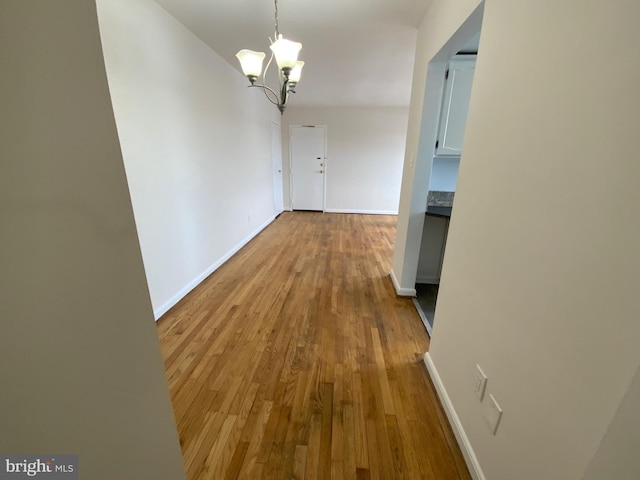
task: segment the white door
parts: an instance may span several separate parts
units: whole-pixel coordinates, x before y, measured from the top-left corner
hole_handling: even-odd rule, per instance
[[[274,207],[276,216],[284,210],[283,197],[283,184],[282,161],[281,138],[281,129],[279,124],[272,122],[271,126],[272,144],[272,157],[273,179],[273,185]]]
[[[292,194],[292,206],[294,210],[309,210],[324,211],[324,190],[326,166],[326,126],[297,126],[291,128],[290,135],[291,158]]]

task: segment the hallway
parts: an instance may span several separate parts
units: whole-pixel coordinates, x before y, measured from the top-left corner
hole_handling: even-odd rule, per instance
[[[466,466],[421,360],[430,340],[410,299],[397,297],[389,277],[396,222],[395,216],[286,212],[158,321],[158,330],[188,479],[326,479],[470,479]]]

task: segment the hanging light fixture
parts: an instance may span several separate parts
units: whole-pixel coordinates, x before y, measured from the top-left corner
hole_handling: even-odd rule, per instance
[[[262,72],[262,65],[266,53],[244,49],[239,51],[236,56],[240,62],[243,72],[251,83],[249,87],[261,88],[270,102],[277,106],[281,113],[284,113],[289,93],[295,93],[295,88],[300,79],[302,68],[305,62],[297,60],[302,44],[285,39],[279,32],[278,17],[278,0],[274,0],[275,8],[275,41],[271,40],[271,56],[264,73],[262,83],[256,83]],[[266,85],[265,78],[274,56],[279,70],[279,93]]]

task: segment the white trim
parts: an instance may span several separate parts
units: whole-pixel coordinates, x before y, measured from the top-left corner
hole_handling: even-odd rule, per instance
[[[370,210],[348,209],[325,209],[325,212],[330,213],[335,213],[358,214],[363,214],[384,215],[397,215],[399,211],[395,210]]]
[[[325,144],[324,149],[324,153],[323,172],[324,170],[323,179],[323,211],[326,211],[327,193],[327,188],[329,168],[328,155],[328,125],[315,125],[321,127],[324,129],[324,136]]]
[[[287,141],[288,145],[289,153],[288,160],[289,158],[289,199],[290,211],[293,211],[293,170],[292,166],[293,162],[292,153],[292,141],[293,127],[299,125],[291,125],[291,123],[288,127],[289,133]]]
[[[274,211],[276,211],[276,215],[280,214],[284,209],[284,170],[282,150],[282,131],[281,124],[275,121],[271,120],[271,129],[274,125],[278,127],[278,140],[280,153],[279,164],[277,167],[278,172],[273,171],[272,174],[273,179],[277,173],[280,175],[282,191],[280,196],[282,201],[282,209],[278,213],[278,205],[276,205],[276,197],[275,182],[274,185]],[[273,129],[272,132],[272,167],[273,169]]]
[[[417,292],[415,288],[412,289],[408,288],[401,288],[393,270],[392,270],[390,274],[394,287],[398,296],[404,296],[415,297]]]
[[[158,308],[154,310],[154,316],[156,321],[183,298],[191,291],[229,259],[257,235],[276,219],[274,216],[242,240],[222,257],[186,285],[172,297]]]
[[[470,441],[463,427],[459,417],[448,394],[429,352],[424,353],[424,362],[435,387],[438,395],[454,433],[470,473],[474,480],[486,480],[486,479],[473,449]]]
[[[290,207],[285,207],[283,211],[291,212],[294,210]]]

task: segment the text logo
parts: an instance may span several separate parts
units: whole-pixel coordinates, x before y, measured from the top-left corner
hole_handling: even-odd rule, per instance
[[[78,480],[78,459],[77,455],[0,455],[0,480],[36,479],[51,480]]]

